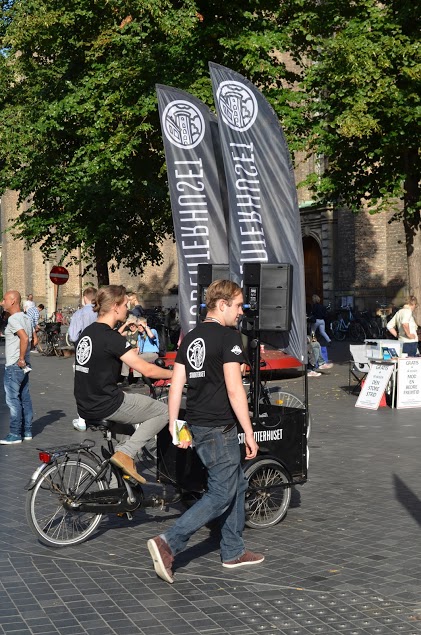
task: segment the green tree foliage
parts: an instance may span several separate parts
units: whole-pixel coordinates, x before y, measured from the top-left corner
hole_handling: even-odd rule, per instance
[[[22,199],[31,197],[32,207],[18,219],[17,231],[31,244],[39,242],[46,253],[59,246],[68,255],[79,244],[96,264],[102,282],[110,259],[139,272],[146,262],[160,262],[159,241],[172,229],[154,83],[169,84],[189,91],[213,106],[207,61],[217,62],[244,74],[262,89],[280,118],[292,150],[303,148],[328,160],[325,173],[309,178],[319,199],[359,210],[363,201],[377,211],[402,199],[402,216],[406,229],[412,288],[416,290],[414,264],[421,251],[419,196],[419,117],[420,109],[419,12],[413,0],[290,0],[243,0],[178,0],[68,0],[2,0],[0,75],[0,190],[12,187],[20,191]]]
[[[109,0],[105,3],[94,0],[17,0],[3,4],[3,55],[0,59],[0,189],[13,188],[19,191],[22,200],[29,199],[32,204],[19,218],[14,230],[30,244],[39,243],[46,256],[59,247],[67,255],[82,244],[84,259],[91,258],[96,266],[100,283],[107,280],[107,262],[112,259],[134,271],[141,271],[146,262],[160,262],[159,243],[172,230],[155,93],[156,82],[182,87],[212,104],[208,61],[213,60],[247,73],[252,80],[266,87],[278,110],[293,114],[288,122],[295,126],[293,112],[280,88],[287,71],[273,54],[281,41],[274,16],[275,2],[245,2],[241,9],[236,2],[205,2],[158,0],[139,1]]]
[[[308,149],[310,153],[323,155],[327,160],[327,168],[322,176],[312,175],[311,180],[314,189],[322,201],[345,205],[358,212],[363,202],[374,212],[392,208],[396,210],[395,220],[403,220],[405,226],[411,288],[419,294],[421,290],[420,181],[421,158],[419,154],[421,101],[420,83],[421,75],[420,50],[420,15],[418,3],[408,0],[322,0],[286,0],[283,4],[291,38],[291,48],[302,73],[302,87],[306,94],[307,110],[303,130],[308,136]]]

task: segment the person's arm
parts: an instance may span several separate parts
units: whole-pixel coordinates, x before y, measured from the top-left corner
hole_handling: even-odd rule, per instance
[[[391,326],[389,328],[389,326],[387,327],[388,331],[392,334],[392,336],[397,338],[398,336],[397,329]]]
[[[81,326],[80,313],[79,315],[77,311],[71,318],[68,330],[68,335],[72,342],[76,342],[81,332]]]
[[[120,359],[131,368],[139,372],[146,377],[156,379],[172,379],[172,371],[160,367],[155,364],[147,362],[142,358],[138,356],[134,349],[130,349],[121,356]]]
[[[186,381],[185,365],[175,362],[171,384],[168,401],[169,409],[169,429],[171,436],[173,435],[174,425],[174,421],[178,419],[182,396],[183,389]],[[186,450],[192,443],[184,441],[180,443],[178,447]]]
[[[118,328],[118,332],[123,335],[125,331],[129,330],[128,329],[128,325],[129,323],[130,322],[126,321]]]
[[[412,333],[410,332],[409,323],[402,323],[402,327],[404,331],[407,338],[410,339],[417,339],[417,337],[416,333]]]
[[[229,400],[240,425],[244,431],[245,435],[246,459],[252,459],[256,457],[259,448],[254,438],[253,430],[249,415],[249,411],[246,394],[243,386],[240,365],[238,362],[229,362],[223,364],[225,382]]]
[[[15,334],[19,337],[20,343],[20,349],[19,358],[17,364],[20,368],[26,367],[26,362],[25,357],[28,347],[29,341],[29,337],[24,329],[19,329]]]
[[[154,333],[148,325],[145,326],[145,331],[149,339],[152,341],[156,340],[157,338],[156,334]]]

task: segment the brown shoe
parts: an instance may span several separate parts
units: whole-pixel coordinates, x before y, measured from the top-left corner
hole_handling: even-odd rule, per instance
[[[138,482],[143,484],[147,482],[146,479],[137,472],[135,466],[134,461],[132,458],[120,451],[118,451],[111,457],[110,461],[115,465],[121,469],[124,473],[128,475],[134,479]]]
[[[223,567],[231,568],[235,568],[248,565],[254,565],[263,562],[265,558],[262,554],[254,553],[247,550],[243,555],[234,560],[222,563]]]
[[[155,571],[158,576],[165,581],[171,584],[174,582],[172,568],[174,558],[169,546],[161,537],[158,536],[147,541],[148,549],[153,560]]]

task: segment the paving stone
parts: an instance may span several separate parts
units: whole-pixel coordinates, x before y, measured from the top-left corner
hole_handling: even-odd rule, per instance
[[[74,442],[85,437],[70,425],[75,413],[72,380],[72,360],[34,356],[30,381],[34,407],[34,441],[20,446],[0,446],[3,481],[13,486],[0,489],[0,507],[9,513],[0,517],[0,633],[80,635],[192,635],[253,634],[300,635],[340,633],[355,635],[420,634],[421,558],[420,554],[421,484],[419,480],[420,414],[418,410],[397,411],[385,407],[373,412],[355,408],[356,397],[347,394],[348,372],[346,343],[333,347],[334,368],[309,384],[312,419],[309,482],[293,491],[294,500],[283,523],[266,530],[244,530],[248,547],[265,552],[266,562],[252,570],[226,571],[221,568],[218,545],[205,528],[196,534],[177,560],[175,585],[167,585],[155,577],[145,540],[164,531],[182,512],[181,506],[137,511],[132,522],[114,516],[105,518],[97,534],[84,544],[59,550],[49,549],[39,544],[22,518],[25,502],[25,483],[38,464],[37,447]],[[297,394],[303,388],[302,379],[286,375],[272,383]],[[7,409],[0,389],[0,434],[7,434]],[[88,432],[100,446],[100,434]]]

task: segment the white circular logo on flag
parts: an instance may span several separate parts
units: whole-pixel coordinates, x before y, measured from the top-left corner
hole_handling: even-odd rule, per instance
[[[250,128],[254,124],[258,111],[257,101],[251,89],[239,82],[235,81],[226,81],[220,83],[216,96],[223,121],[232,129],[243,132]]]
[[[78,364],[82,365],[86,364],[89,360],[91,356],[92,352],[92,342],[90,336],[84,336],[79,342],[77,346],[76,353],[76,360]]]
[[[171,143],[180,148],[191,149],[198,145],[202,141],[205,131],[205,125],[203,117],[199,109],[193,103],[183,100],[179,100],[169,103],[166,107],[162,116],[162,127],[167,138]]]
[[[187,350],[187,357],[190,364],[195,370],[201,370],[203,366],[205,358],[205,341],[201,338],[196,338],[189,346]]]

